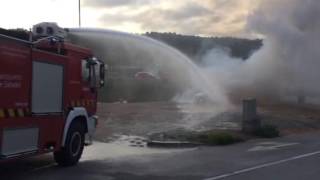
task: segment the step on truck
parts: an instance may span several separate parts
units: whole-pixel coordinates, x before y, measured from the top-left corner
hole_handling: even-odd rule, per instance
[[[90,49],[78,46],[69,42],[67,38],[67,31],[61,28],[54,23],[41,23],[34,26],[30,33],[5,30],[0,30],[0,163],[15,159],[48,153],[53,153],[55,161],[62,166],[69,166],[77,164],[82,154],[84,146],[92,143],[92,137],[98,122],[96,114],[97,106],[97,90],[104,85],[104,75],[105,67],[104,63],[93,55]]]

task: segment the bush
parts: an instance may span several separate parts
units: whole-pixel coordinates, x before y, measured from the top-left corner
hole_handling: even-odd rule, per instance
[[[205,134],[200,134],[197,138],[199,142],[206,144],[213,145],[227,145],[235,143],[241,141],[241,138],[235,136],[229,133],[225,132],[213,132]]]
[[[272,138],[279,137],[280,135],[280,133],[277,127],[272,125],[265,125],[261,127],[255,132],[255,135],[260,137],[267,138]]]

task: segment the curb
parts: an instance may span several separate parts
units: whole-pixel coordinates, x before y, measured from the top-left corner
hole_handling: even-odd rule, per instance
[[[152,147],[167,148],[188,148],[197,147],[202,145],[204,144],[196,143],[188,142],[172,141],[148,141],[147,144],[148,147]]]

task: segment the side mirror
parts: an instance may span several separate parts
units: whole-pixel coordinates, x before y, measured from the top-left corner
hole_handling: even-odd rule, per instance
[[[98,79],[100,79],[99,83],[100,87],[104,87],[105,83],[105,64],[101,63],[103,64],[100,64],[99,70],[100,74],[99,73],[100,78]]]

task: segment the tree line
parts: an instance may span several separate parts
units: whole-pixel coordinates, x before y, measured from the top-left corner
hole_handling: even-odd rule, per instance
[[[190,57],[195,61],[198,61],[200,57],[208,51],[214,48],[226,48],[230,50],[230,55],[233,57],[240,58],[244,60],[248,59],[254,51],[258,50],[263,45],[263,41],[260,39],[252,39],[254,40],[249,39],[228,37],[208,37],[192,36],[182,35],[175,33],[164,33],[152,32],[148,32],[143,35],[163,42],[179,50]]]

